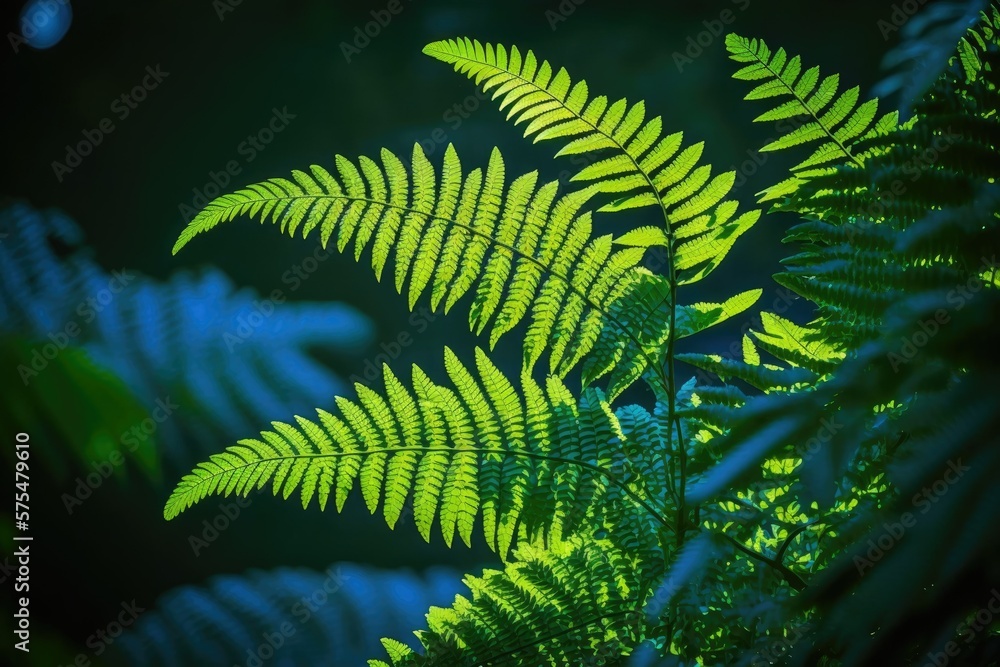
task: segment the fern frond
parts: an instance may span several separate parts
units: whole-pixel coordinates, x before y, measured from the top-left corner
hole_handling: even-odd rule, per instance
[[[430,43],[423,53],[449,64],[491,93],[515,124],[526,123],[524,137],[534,136],[534,141],[557,139],[567,142],[556,156],[572,155],[607,150],[611,154],[583,168],[571,180],[588,184],[588,190],[615,195],[614,201],[603,206],[599,211],[620,211],[638,207],[658,206],[663,209],[669,233],[692,238],[687,251],[689,267],[711,260],[691,281],[707,275],[729,250],[733,241],[756,221],[760,212],[752,211],[735,217],[736,201],[726,199],[735,181],[735,171],[713,176],[711,165],[700,165],[704,142],[684,146],[682,132],[663,135],[661,117],[647,119],[644,101],[629,105],[625,98],[611,103],[606,96],[591,97],[586,81],[572,82],[565,68],[556,69],[547,61],[540,61],[531,50],[523,53],[517,48],[460,38]],[[666,246],[666,238],[654,241]]]
[[[491,347],[530,313],[531,320],[524,343],[525,367],[531,368],[548,349],[550,370],[565,374],[571,369],[562,362],[571,340],[579,341],[573,357],[585,355],[608,312],[609,306],[629,282],[644,252],[638,247],[614,251],[610,234],[591,239],[591,214],[580,210],[594,192],[586,189],[557,199],[558,182],[537,186],[537,171],[506,183],[504,160],[494,149],[485,173],[478,168],[464,175],[453,145],[445,150],[443,167],[439,175],[416,143],[409,173],[397,156],[383,149],[381,165],[363,156],[356,164],[338,155],[335,174],[313,165],[309,173],[294,171],[292,180],[276,178],[215,199],[188,225],[176,243],[175,252],[199,234],[243,214],[276,223],[293,237],[299,230],[304,238],[318,229],[324,247],[336,233],[336,247],[342,253],[353,240],[356,260],[371,245],[373,269],[379,280],[392,257],[395,289],[401,294],[407,285],[410,308],[429,290],[432,309],[450,310],[461,297],[473,291],[469,320],[471,329],[481,334],[489,325]]]
[[[853,143],[872,134],[884,134],[898,126],[898,112],[891,112],[877,120],[878,102],[876,98],[859,104],[859,88],[855,87],[839,93],[839,75],[834,74],[821,78],[819,67],[804,69],[800,56],[791,57],[782,49],[772,52],[763,40],[750,39],[731,34],[725,39],[731,59],[745,65],[732,76],[737,79],[754,82],[755,86],[744,98],[749,100],[778,98],[781,103],[755,118],[755,122],[771,122],[782,121],[796,126],[760,150],[773,151],[821,141],[811,156],[793,168],[793,178],[765,190],[760,201],[779,199],[793,192],[802,180],[818,173],[825,173],[833,163],[850,163],[860,167],[863,161],[850,149]]]
[[[872,94],[884,99],[893,94],[896,98],[896,105],[904,117],[909,117],[914,103],[922,98],[954,57],[956,45],[979,15],[985,0],[951,0],[923,6],[919,13],[901,27],[899,34],[899,43],[883,56],[882,67],[891,72],[872,87]]]
[[[272,416],[306,410],[328,397],[346,391],[351,385],[310,354],[316,350],[336,357],[357,354],[372,339],[372,322],[344,303],[283,303],[249,331],[244,319],[270,303],[249,289],[238,290],[230,278],[217,269],[178,272],[163,282],[127,269],[110,273],[95,262],[79,225],[58,210],[38,210],[25,203],[17,202],[0,212],[0,319],[0,337],[13,336],[39,340],[75,321],[80,333],[70,341],[77,351],[115,374],[149,412],[164,401],[182,406],[156,427],[155,438],[118,441],[119,445],[135,442],[135,454],[149,462],[159,461],[171,475],[185,472],[217,448],[218,440],[238,438]],[[80,306],[110,285],[121,288],[114,298],[96,308]],[[112,428],[110,418],[102,424],[114,441],[146,417],[141,417]],[[85,385],[72,382],[52,394],[57,403],[64,400],[64,387]]]
[[[445,366],[454,388],[434,384],[424,372],[414,365],[411,391],[385,366],[383,393],[358,385],[359,402],[338,398],[339,416],[320,410],[318,422],[297,416],[295,425],[276,422],[258,439],[245,439],[199,466],[182,480],[165,505],[164,515],[168,520],[209,495],[245,495],[268,484],[286,499],[297,492],[305,508],[315,496],[323,509],[332,497],[339,512],[357,481],[369,511],[375,513],[381,501],[386,522],[392,528],[411,504],[417,530],[428,541],[434,520],[438,517],[445,542],[450,546],[456,532],[469,545],[475,520],[481,511],[487,541],[503,558],[519,535],[530,537],[572,532],[591,505],[603,498],[608,485],[624,486],[612,475],[611,458],[623,437],[611,409],[596,390],[586,390],[579,403],[559,380],[550,377],[544,390],[523,371],[520,389],[507,380],[479,348],[476,352],[477,378],[446,348]],[[640,486],[623,489],[631,500],[655,514]]]
[[[959,42],[957,59],[961,66],[966,83],[971,83],[980,79],[986,69],[992,69],[996,64],[996,58],[995,47],[1000,46],[1000,7],[994,1],[979,14],[979,24],[968,29]]]
[[[486,570],[481,577],[466,577],[471,596],[457,596],[451,608],[433,608],[427,616],[429,630],[417,633],[425,653],[421,654],[392,647],[389,662],[370,660],[371,667],[401,667],[410,666],[473,667],[481,665],[605,665],[629,654],[641,638],[644,619],[642,605],[648,588],[642,575],[651,576],[633,564],[632,558],[606,541],[578,540],[553,545],[547,550],[524,544],[517,551],[517,562],[509,563],[503,571]]]

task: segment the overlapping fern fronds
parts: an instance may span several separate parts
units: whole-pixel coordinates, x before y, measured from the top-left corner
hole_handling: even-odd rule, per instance
[[[1000,473],[996,454],[997,402],[992,388],[996,364],[988,353],[998,308],[997,229],[1000,212],[996,69],[1000,61],[999,4],[995,0],[968,34],[944,73],[915,106],[911,122],[854,144],[860,164],[847,160],[800,180],[781,205],[808,218],[792,230],[787,240],[804,245],[778,281],[817,303],[819,317],[800,341],[838,340],[846,357],[812,391],[759,397],[744,404],[721,444],[735,447],[705,472],[690,499],[701,504],[727,498],[731,488],[763,488],[769,509],[757,516],[762,526],[791,518],[797,525],[794,543],[812,548],[806,563],[820,570],[800,604],[787,606],[786,615],[808,607],[821,611],[823,623],[795,648],[792,664],[814,664],[824,656],[837,655],[847,664],[887,664],[940,652],[948,641],[957,643],[967,664],[986,664],[997,655],[996,635],[956,636],[962,620],[984,604],[971,591],[988,591],[995,581],[996,534],[986,528],[996,495],[988,481]],[[748,366],[760,360],[750,353]]]
[[[712,175],[712,165],[699,165],[704,147],[703,141],[684,146],[683,132],[664,134],[660,116],[646,120],[645,104],[641,101],[629,105],[625,98],[612,102],[605,96],[592,97],[585,81],[573,83],[565,68],[558,69],[529,50],[523,53],[518,49],[461,38],[431,43],[424,48],[425,54],[452,65],[493,95],[515,123],[526,123],[524,137],[534,136],[535,141],[558,139],[566,142],[557,155],[573,155],[606,150],[610,155],[589,164],[571,178],[574,182],[587,183],[590,190],[614,195],[614,200],[601,207],[599,211],[622,211],[637,207],[654,206],[662,208],[667,224],[666,235],[651,237],[649,245],[667,246],[669,238],[684,239],[674,250],[673,269],[687,274],[680,277],[681,283],[698,281],[716,267],[738,238],[759,219],[759,210],[736,215],[737,202],[726,199],[735,181],[735,171]]]
[[[346,248],[353,240],[355,258],[370,247],[377,277],[393,262],[394,286],[413,303],[429,290],[432,306],[448,308],[473,291],[470,324],[494,342],[531,313],[519,386],[507,380],[480,349],[472,372],[446,351],[447,387],[416,368],[408,387],[386,367],[384,392],[358,387],[358,400],[337,399],[338,412],[281,424],[214,457],[183,480],[164,511],[169,518],[210,494],[245,493],[269,484],[275,493],[342,506],[354,485],[392,527],[410,507],[425,540],[437,520],[446,542],[470,542],[481,513],[486,540],[507,565],[467,582],[473,593],[445,610],[431,610],[422,654],[389,639],[385,643],[392,665],[617,664],[645,642],[676,662],[707,664],[754,663],[774,640],[798,642],[800,629],[811,636],[794,650],[860,661],[872,647],[894,646],[891,587],[866,583],[880,598],[870,609],[857,610],[857,600],[842,604],[825,630],[795,598],[803,592],[819,606],[855,585],[844,557],[896,501],[897,487],[906,499],[948,452],[973,451],[990,471],[996,463],[993,399],[971,400],[964,384],[984,345],[984,322],[995,310],[996,269],[977,265],[972,251],[993,253],[996,247],[996,50],[991,14],[905,125],[851,88],[761,41],[729,37],[730,53],[743,65],[736,77],[755,83],[749,97],[777,104],[758,119],[791,126],[767,151],[808,145],[812,153],[792,169],[792,178],[764,192],[764,199],[807,218],[788,237],[804,245],[777,282],[816,302],[820,316],[805,326],[767,312],[729,356],[677,355],[673,343],[753,306],[761,292],[751,289],[719,303],[679,304],[676,288],[709,274],[759,213],[740,214],[728,195],[734,177],[699,165],[701,144],[685,147],[681,134],[663,135],[660,118],[646,119],[644,104],[590,96],[587,85],[529,52],[462,39],[433,43],[424,50],[480,83],[534,139],[563,139],[562,155],[604,151],[575,178],[586,187],[557,200],[556,184],[537,186],[534,173],[507,184],[498,152],[487,169],[464,175],[450,146],[440,175],[417,148],[409,171],[387,151],[381,161],[338,159],[336,175],[317,168],[220,197],[186,229],[178,248],[199,232],[244,213]],[[941,303],[954,281],[977,278],[991,297],[986,314],[965,310],[958,327],[929,340],[927,362],[890,360],[890,345]],[[919,568],[921,590],[907,599],[921,603],[934,595],[934,567],[952,592],[962,576],[978,576],[997,539],[952,524],[960,559]],[[593,239],[585,203],[610,194],[604,212],[659,205],[666,224]],[[921,184],[892,187],[919,154],[951,127],[960,149],[914,167]],[[750,386],[675,384],[673,365],[678,359]],[[582,363],[584,385],[610,374],[609,397],[592,388],[575,397],[558,379]],[[655,407],[611,405],[624,388],[642,377],[653,391]],[[955,395],[976,413],[948,423],[949,435],[930,422]],[[667,249],[666,277],[636,267],[648,249]],[[916,458],[938,438],[949,443],[912,467],[892,465],[901,451]],[[978,471],[958,499],[983,494],[988,474]],[[551,376],[538,385],[531,370],[547,349]],[[858,641],[839,633],[836,623],[856,625]],[[928,529],[911,533],[926,544]]]

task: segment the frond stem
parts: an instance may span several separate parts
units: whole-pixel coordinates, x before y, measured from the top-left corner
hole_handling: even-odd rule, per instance
[[[647,501],[630,489],[605,468],[583,461],[557,456],[533,452],[499,448],[472,448],[426,447],[413,446],[388,449],[382,449],[351,452],[330,452],[315,454],[304,454],[272,457],[246,462],[242,465],[230,467],[197,480],[195,484],[199,486],[209,483],[216,478],[252,466],[279,461],[309,459],[338,458],[349,456],[368,456],[378,454],[394,454],[404,452],[419,452],[428,453],[435,452],[493,454],[520,456],[537,460],[545,460],[579,466],[597,473],[619,488],[631,499],[659,523],[665,527],[670,527],[669,521],[652,507]]]

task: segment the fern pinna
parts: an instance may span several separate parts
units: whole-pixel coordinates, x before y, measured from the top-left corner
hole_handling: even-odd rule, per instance
[[[962,78],[951,72],[905,125],[850,88],[757,39],[727,38],[739,79],[754,82],[749,97],[773,104],[758,120],[794,120],[794,128],[764,149],[775,150],[813,144],[812,153],[761,199],[806,218],[788,237],[807,245],[777,280],[818,305],[818,318],[805,326],[768,312],[742,340],[742,359],[675,351],[676,342],[752,308],[763,291],[747,289],[719,303],[680,304],[679,289],[709,275],[760,216],[728,198],[736,177],[701,163],[703,144],[664,131],[661,117],[647,118],[645,104],[591,95],[588,85],[528,51],[464,39],[434,42],[424,52],[475,80],[533,140],[560,140],[559,155],[598,153],[572,180],[581,187],[561,196],[558,183],[539,183],[537,172],[510,178],[496,148],[484,169],[464,170],[452,145],[437,168],[416,145],[408,166],[385,149],[379,159],[336,157],[333,171],[314,166],[219,197],[195,218],[177,241],[175,252],[200,233],[241,216],[270,221],[292,236],[313,234],[360,259],[368,249],[377,279],[389,266],[397,293],[447,313],[467,295],[471,330],[488,335],[490,348],[523,323],[522,368],[516,383],[501,372],[484,349],[475,350],[474,369],[446,349],[444,385],[416,365],[406,381],[387,367],[379,390],[357,385],[357,399],[337,398],[335,411],[281,423],[210,458],[182,480],[164,509],[168,520],[209,495],[245,494],[270,484],[275,494],[342,507],[357,481],[369,511],[381,509],[390,527],[410,505],[419,531],[428,540],[436,520],[446,542],[474,540],[477,520],[504,568],[466,579],[471,595],[430,611],[420,653],[387,638],[387,659],[371,665],[507,665],[624,664],[631,656],[709,664],[753,661],[772,645],[815,630],[816,607],[804,605],[816,576],[837,565],[862,516],[890,505],[894,492],[886,478],[908,390],[860,399],[861,410],[828,437],[812,438],[803,423],[819,406],[839,418],[837,401],[850,401],[836,378],[866,356],[864,345],[886,332],[887,310],[898,294],[954,275],[963,256],[914,254],[920,272],[893,260],[898,236],[919,218],[957,203],[942,184],[959,182],[973,192],[980,174],[990,175],[994,116],[969,102],[996,96],[991,77],[997,44],[991,14],[961,50]],[[940,134],[934,114],[961,119],[965,147],[928,171],[929,197],[903,197],[870,214],[884,174]],[[620,232],[594,236],[594,217],[646,207],[660,211],[663,224],[625,227]],[[722,385],[677,381],[678,360],[720,376]],[[622,392],[641,379],[652,391],[651,406],[618,405]],[[668,256],[664,276],[642,266],[650,250]],[[858,444],[848,452],[823,447],[833,436]],[[976,175],[942,171],[975,159]],[[574,391],[563,380],[579,366],[583,387]],[[828,636],[830,656],[844,651]]]

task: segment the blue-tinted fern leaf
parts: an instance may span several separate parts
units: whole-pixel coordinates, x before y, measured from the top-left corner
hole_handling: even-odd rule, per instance
[[[371,323],[354,309],[342,304],[272,304],[248,290],[237,291],[229,279],[217,270],[176,274],[169,282],[160,282],[125,269],[109,273],[95,263],[84,246],[81,232],[70,219],[56,212],[38,212],[22,203],[0,213],[0,230],[7,234],[0,246],[0,333],[49,343],[48,337],[75,327],[67,342],[82,349],[97,363],[114,372],[149,411],[170,403],[170,417],[156,424],[156,440],[165,446],[159,456],[174,469],[188,469],[194,459],[216,449],[219,438],[236,438],[275,414],[304,410],[348,389],[347,384],[309,354],[308,349],[324,349],[345,354],[360,351],[371,337]],[[122,432],[111,435],[119,448],[132,443],[121,443]],[[139,434],[135,443],[145,448],[148,443]],[[63,258],[59,246],[69,249]]]
[[[964,50],[968,39],[965,34],[970,25],[974,23],[987,2],[983,0],[954,0],[926,5],[899,29],[900,43],[883,56],[882,67],[890,72],[872,88],[872,95],[883,99],[895,94],[902,121],[908,119],[916,102],[920,100],[947,67],[955,52],[955,45],[961,41],[960,52]],[[895,30],[896,25],[883,21],[878,24],[884,35]]]
[[[388,632],[403,637],[423,624],[427,607],[449,602],[462,585],[458,574],[442,569],[433,569],[419,577],[407,572],[384,571],[341,562],[321,572],[294,569],[216,576],[204,587],[185,586],[167,592],[111,645],[104,658],[108,663],[138,667],[177,667],[246,664],[251,656],[273,654],[262,662],[271,665],[360,665],[380,648],[379,638]]]

